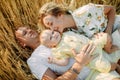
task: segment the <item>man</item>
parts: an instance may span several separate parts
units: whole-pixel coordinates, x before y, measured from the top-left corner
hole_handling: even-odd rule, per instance
[[[76,79],[78,75],[86,64],[93,59],[93,58],[94,57],[89,55],[94,51],[95,47],[93,44],[89,44],[84,46],[80,52],[81,53],[77,54],[76,53],[73,49],[73,53],[76,57],[75,56],[75,61],[74,61],[71,59],[69,64],[67,66],[63,67],[58,66],[49,64],[47,61],[48,56],[52,55],[51,54],[51,53],[50,49],[45,47],[42,45],[40,45],[39,36],[39,35],[36,31],[29,29],[31,28],[25,27],[20,27],[19,29],[18,27],[18,31],[17,29],[15,33],[17,39],[19,40],[21,45],[24,46],[28,46],[32,48],[33,50],[34,48],[34,50],[31,56],[28,60],[27,62],[32,72],[36,77],[37,78],[41,80],[43,79],[48,80],[74,80]],[[61,76],[57,76],[54,72],[61,73]],[[42,49],[42,52],[39,52],[40,49]]]

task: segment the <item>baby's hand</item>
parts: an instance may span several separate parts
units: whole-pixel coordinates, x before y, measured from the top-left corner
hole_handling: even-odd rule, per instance
[[[107,39],[107,33],[100,32],[102,33],[98,33],[95,35],[94,36],[93,40],[94,44],[102,48],[104,48],[105,44],[106,45],[108,37]]]
[[[53,57],[48,57],[48,63],[52,64],[53,62]]]

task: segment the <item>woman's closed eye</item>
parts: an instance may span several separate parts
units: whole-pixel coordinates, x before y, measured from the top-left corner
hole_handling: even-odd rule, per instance
[[[51,22],[46,23],[49,25],[47,26],[51,26],[50,27],[54,24]]]

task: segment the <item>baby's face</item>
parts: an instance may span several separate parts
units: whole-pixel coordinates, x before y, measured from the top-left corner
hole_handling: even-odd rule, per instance
[[[42,43],[48,47],[55,47],[59,42],[61,40],[61,36],[59,32],[50,30],[44,30],[41,34],[40,38],[41,42]]]

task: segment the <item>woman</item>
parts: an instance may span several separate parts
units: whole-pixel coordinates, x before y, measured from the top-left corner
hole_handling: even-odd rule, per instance
[[[120,26],[119,20],[120,22],[120,16],[116,18],[116,21],[115,18],[115,8],[113,6],[105,5],[92,4],[92,3],[86,5],[77,9],[73,12],[71,12],[71,11],[67,9],[62,6],[52,2],[49,3],[46,3],[46,4],[42,6],[39,12],[39,21],[40,25],[41,23],[48,28],[55,30],[56,30],[62,33],[62,32],[68,28],[71,28],[77,30],[78,32],[83,34],[87,36],[87,37],[91,37],[95,34],[99,32],[103,32],[103,31],[109,34],[110,35],[111,35],[113,27],[114,24],[114,31],[119,24]],[[112,45],[110,44],[108,45],[103,49],[109,53],[113,52],[111,50]],[[115,20],[115,25],[114,23]]]
[[[120,16],[115,17],[115,8],[113,6],[105,5],[88,4],[84,6],[79,8],[73,12],[70,11],[62,6],[59,5],[52,2],[51,2],[49,3],[48,3],[44,5],[41,8],[39,12],[39,21],[40,25],[41,23],[47,28],[49,28],[53,30],[56,30],[62,33],[68,28],[70,28],[74,31],[76,31],[80,33],[84,34],[89,37],[91,37],[95,34],[99,32],[105,32],[109,34],[110,36],[112,32],[113,31],[119,27],[120,27]],[[105,46],[104,50],[108,52],[108,53],[112,53],[111,52],[116,50],[116,48],[111,44],[107,44],[109,45]]]
[[[33,53],[32,53],[30,58],[27,61],[28,64],[32,72],[36,77],[37,79],[44,80],[75,80],[81,71],[82,74],[82,69],[84,69],[84,67],[87,63],[93,59],[93,58],[94,57],[89,55],[94,51],[95,47],[93,44],[89,44],[83,47],[79,54],[76,54],[76,53],[74,50],[73,53],[76,57],[75,58],[76,60],[75,61],[71,59],[69,64],[67,66],[63,67],[58,66],[50,64],[49,64],[47,60],[50,55],[51,55],[51,51],[50,49],[45,47],[42,45],[40,45],[39,36],[39,34],[35,31],[29,28],[25,27],[20,27],[19,29],[18,27],[18,31],[17,29],[15,33],[17,39],[23,47],[24,46],[28,46],[33,49],[34,49]],[[63,75],[60,76],[57,76],[55,73],[55,72]]]

